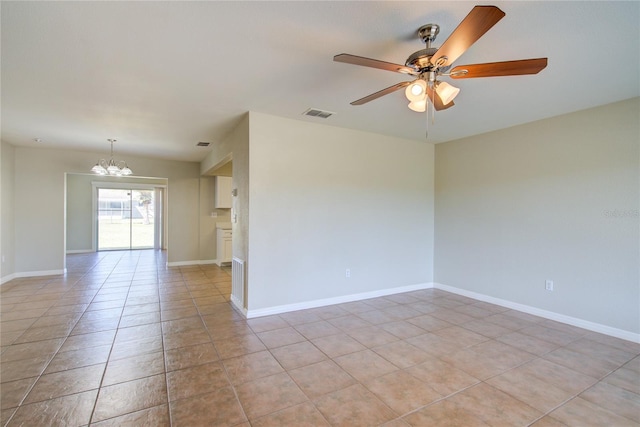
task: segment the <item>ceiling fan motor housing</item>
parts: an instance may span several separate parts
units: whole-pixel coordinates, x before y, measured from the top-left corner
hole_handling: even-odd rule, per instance
[[[431,62],[432,56],[436,53],[438,49],[431,46],[432,42],[435,41],[436,37],[439,33],[439,25],[435,24],[426,24],[418,29],[418,35],[426,45],[426,48],[415,52],[407,58],[405,65],[413,68],[420,73],[430,72],[436,70],[439,66],[444,64],[444,60],[441,64],[439,60],[435,65]]]
[[[435,67],[430,61],[431,57],[437,52],[437,48],[427,48],[415,52],[408,57],[406,61],[405,65],[413,68],[421,72],[430,71]]]

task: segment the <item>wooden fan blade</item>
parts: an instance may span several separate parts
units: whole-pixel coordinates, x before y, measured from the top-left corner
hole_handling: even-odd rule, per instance
[[[532,59],[498,62],[455,66],[450,72],[450,77],[454,79],[460,79],[486,77],[519,75],[536,74],[547,67],[547,58],[537,58]],[[463,74],[464,69],[468,72]]]
[[[456,104],[452,101],[445,105],[437,94],[432,88],[428,87],[426,93],[427,91],[427,95],[432,102],[436,111],[439,111],[447,109],[452,107]]]
[[[358,56],[344,53],[334,56],[334,61],[355,65],[363,66],[396,72],[407,74],[415,75],[417,71],[412,68],[403,65],[377,60]]]
[[[475,6],[444,43],[431,58],[430,62],[434,65],[446,66],[451,64],[469,48],[474,43],[500,20],[505,16],[505,12],[494,6]],[[443,63],[438,63],[438,59],[446,57]]]
[[[358,100],[351,102],[351,105],[361,105],[376,99],[383,96],[392,93],[407,86],[412,82],[402,82],[379,91]]]

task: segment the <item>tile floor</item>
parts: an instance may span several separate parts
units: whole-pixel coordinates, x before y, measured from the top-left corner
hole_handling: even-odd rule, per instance
[[[261,318],[246,320],[229,304],[230,275],[216,266],[166,267],[163,253],[149,250],[68,256],[68,275],[14,280],[1,286],[1,425],[48,426],[364,426],[640,426],[640,345],[635,344],[441,291],[426,290]]]

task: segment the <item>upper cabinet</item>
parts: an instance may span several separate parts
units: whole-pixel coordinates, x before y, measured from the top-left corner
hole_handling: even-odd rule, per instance
[[[215,193],[214,198],[215,208],[223,208],[230,209],[232,206],[232,178],[223,176],[215,176]]]

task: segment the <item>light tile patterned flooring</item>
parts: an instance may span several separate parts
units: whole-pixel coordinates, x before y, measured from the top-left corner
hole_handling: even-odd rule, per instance
[[[16,279],[2,286],[1,340],[1,404],[3,425],[54,426],[319,426],[617,426],[640,425],[640,346],[635,344],[441,291],[426,290],[255,319],[246,320],[229,304],[230,275],[216,266],[166,267],[163,253],[151,251],[133,251],[69,256],[67,276]]]

